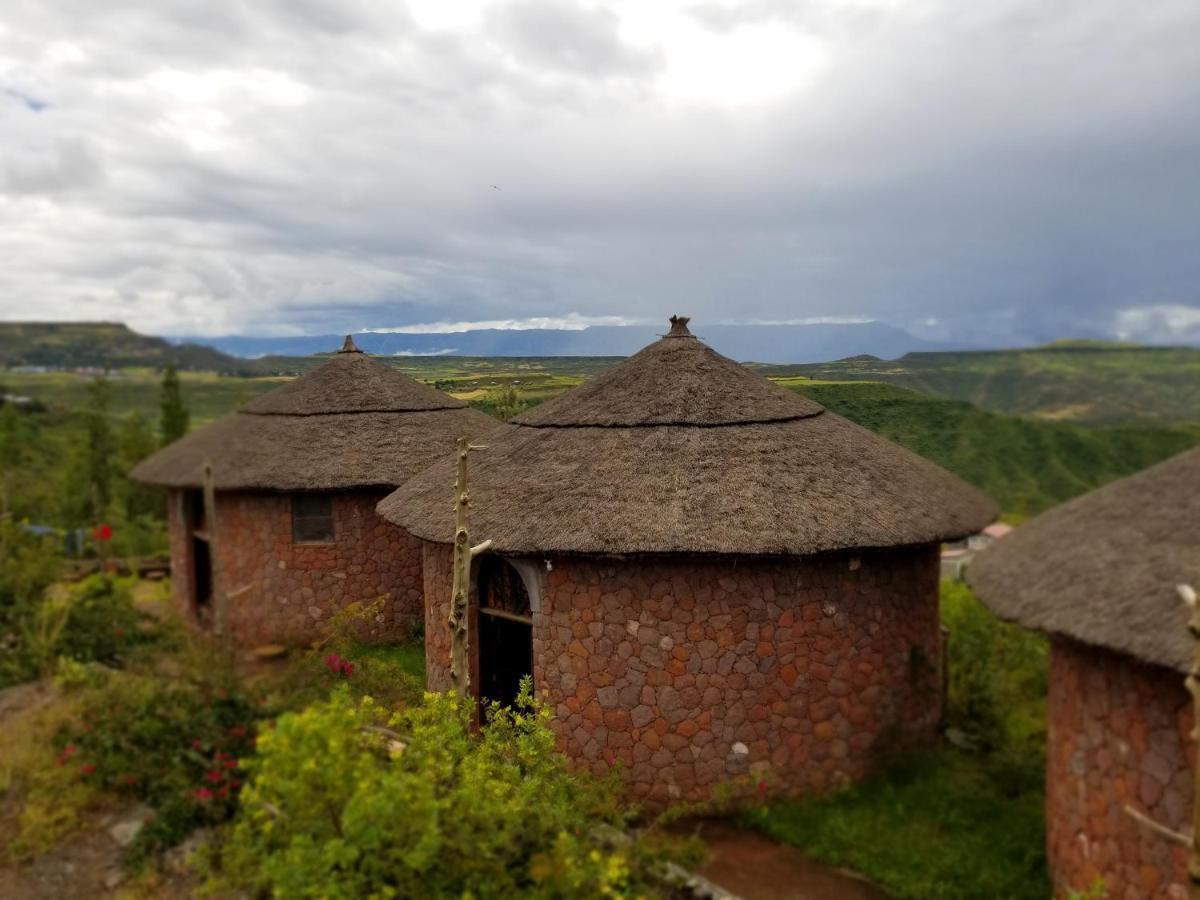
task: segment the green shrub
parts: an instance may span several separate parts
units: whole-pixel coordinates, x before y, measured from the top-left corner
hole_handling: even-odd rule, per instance
[[[194,669],[202,678],[165,681],[155,675],[112,673],[103,685],[83,691],[78,719],[60,730],[54,743],[59,762],[77,772],[80,779],[99,789],[137,798],[154,808],[154,817],[140,832],[132,853],[135,862],[152,852],[176,844],[197,827],[223,822],[232,815],[244,778],[245,759],[254,753],[255,734],[264,709],[240,690],[232,674],[213,659],[208,667]]]
[[[941,591],[941,616],[943,625],[949,629],[947,650],[948,686],[946,701],[948,723],[981,740],[987,749],[1012,751],[1018,754],[1039,756],[1044,746],[1045,711],[1048,647],[1044,637],[999,620],[985,608],[964,583],[943,581]]]
[[[547,723],[547,713],[524,698],[516,710],[495,709],[477,734],[470,729],[470,706],[449,695],[427,695],[423,704],[391,715],[368,697],[356,703],[343,687],[327,701],[283,717],[259,738],[259,754],[223,859],[225,879],[282,897],[437,896],[511,897],[622,896],[653,891],[652,856],[641,841],[604,847],[598,826],[624,824],[608,789],[569,774]]]
[[[119,665],[140,648],[157,641],[161,636],[152,619],[139,612],[133,604],[129,580],[95,574],[76,584],[55,584],[41,589],[37,595],[27,595],[11,606],[0,679],[12,683],[51,674],[61,659],[68,659],[80,663],[99,663],[110,666]]]

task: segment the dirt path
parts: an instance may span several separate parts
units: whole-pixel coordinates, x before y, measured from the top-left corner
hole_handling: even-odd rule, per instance
[[[754,832],[738,829],[726,822],[712,821],[700,824],[699,834],[709,848],[710,860],[699,871],[704,877],[746,900],[888,900],[888,895],[875,885],[852,873],[820,865],[808,860],[799,849],[776,843]]]

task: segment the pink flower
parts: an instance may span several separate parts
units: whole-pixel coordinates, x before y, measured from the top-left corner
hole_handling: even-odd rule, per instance
[[[343,661],[341,667],[342,674],[346,677],[351,677],[354,672],[354,664],[347,661]]]
[[[213,793],[211,790],[205,787],[201,787],[194,791],[193,796],[198,800],[204,802],[212,799]]]
[[[326,666],[332,673],[337,674],[341,669],[343,661],[339,655],[335,654],[331,654],[324,659],[324,661]]]

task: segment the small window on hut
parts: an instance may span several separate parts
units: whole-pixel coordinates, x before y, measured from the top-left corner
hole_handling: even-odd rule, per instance
[[[333,505],[331,496],[318,494],[306,494],[292,496],[293,539],[296,543],[329,542],[334,539]]]

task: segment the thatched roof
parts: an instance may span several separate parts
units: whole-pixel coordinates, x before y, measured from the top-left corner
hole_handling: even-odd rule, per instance
[[[309,373],[254,399],[236,412],[191,433],[136,465],[130,476],[138,481],[170,487],[196,487],[202,484],[204,463],[211,461],[216,489],[311,490],[397,486],[441,458],[453,458],[455,440],[460,436],[479,437],[498,427],[496,420],[359,352],[349,337],[343,349]]]
[[[1036,629],[1123,652],[1142,660],[1186,671],[1195,646],[1186,629],[1187,615],[1175,589],[1180,582],[1200,586],[1200,448],[1194,448],[1133,476],[1109,484],[1045,512],[978,555],[967,571],[968,582],[991,609],[1002,617]]]
[[[989,499],[945,470],[720,356],[686,331],[686,319],[673,319],[672,333],[603,374],[513,420],[514,427],[489,438],[487,448],[471,456],[472,533],[476,540],[492,539],[495,550],[518,553],[552,552],[604,554],[682,553],[805,555],[829,550],[925,543],[960,537],[988,525],[997,512]],[[453,536],[453,473],[447,461],[418,476],[380,503],[379,513],[423,538],[444,543]]]

